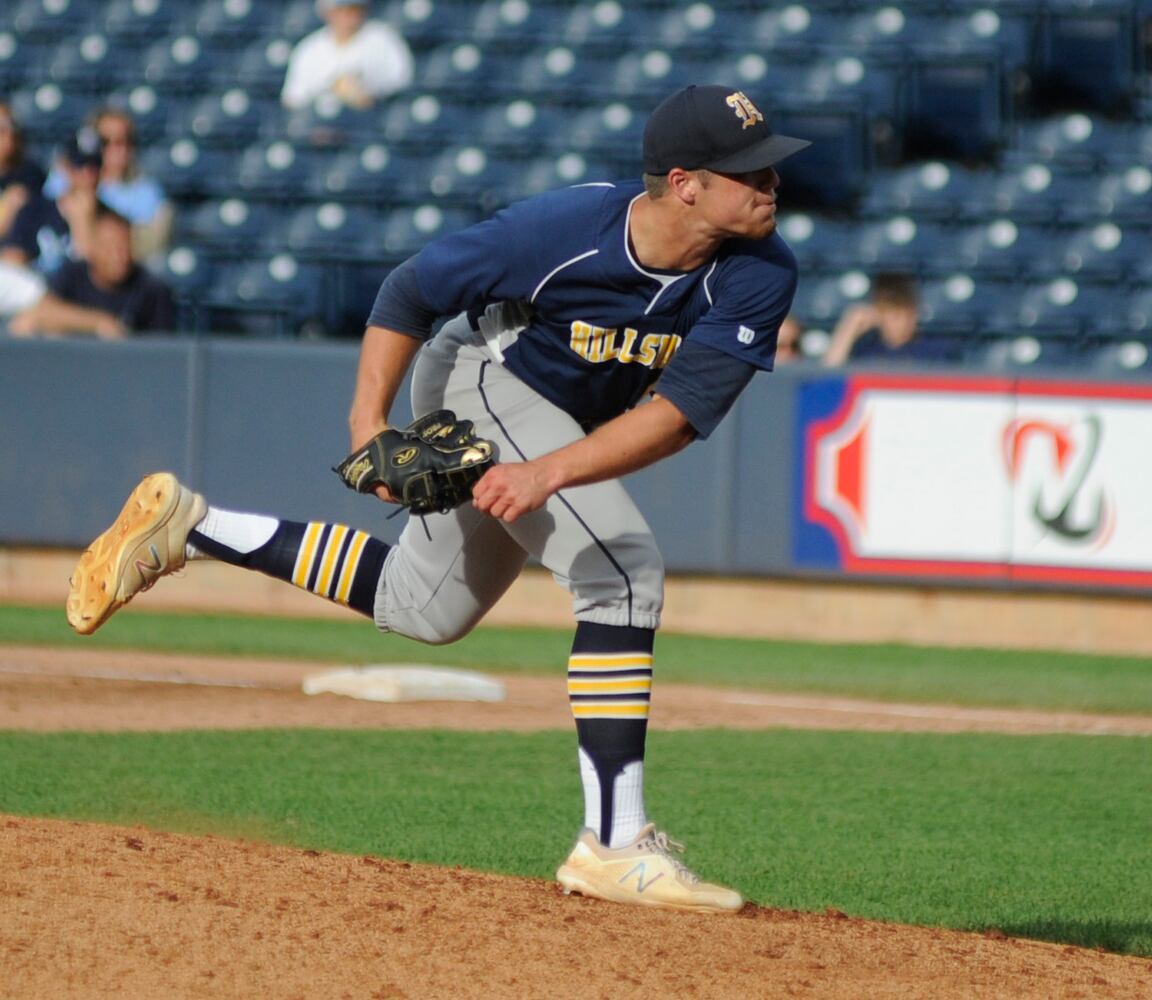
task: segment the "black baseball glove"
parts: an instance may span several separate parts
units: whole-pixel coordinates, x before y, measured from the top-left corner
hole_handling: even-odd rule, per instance
[[[379,485],[386,486],[395,500],[419,515],[448,511],[468,501],[474,484],[493,463],[493,443],[476,435],[472,421],[458,419],[451,410],[438,410],[421,417],[405,428],[385,430],[333,469],[348,487],[361,493],[371,493]]]

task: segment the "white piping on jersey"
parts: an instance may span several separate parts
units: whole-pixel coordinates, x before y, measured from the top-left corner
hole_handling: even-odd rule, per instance
[[[545,276],[532,293],[528,301],[533,303],[536,298],[545,285],[558,273],[564,269],[586,258],[596,255],[601,251],[597,248],[594,248],[570,259],[560,264]]]
[[[642,274],[658,282],[661,286],[645,309],[644,315],[649,314],[655,306],[660,297],[670,286],[688,275],[685,274],[671,275],[652,272],[644,268],[634,257],[629,237],[630,227],[630,220],[633,208],[637,201],[646,195],[640,193],[629,203],[624,230],[625,253],[633,268]]]
[[[709,284],[709,280],[717,267],[719,262],[718,260],[714,260],[703,280],[702,286],[710,307],[714,304],[713,301]]]

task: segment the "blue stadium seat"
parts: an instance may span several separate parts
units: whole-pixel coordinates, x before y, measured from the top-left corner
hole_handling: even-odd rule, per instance
[[[178,234],[182,241],[212,254],[214,258],[243,258],[264,247],[274,248],[273,230],[280,213],[267,204],[235,197],[231,197],[219,201],[211,200],[183,212],[178,223]]]
[[[140,153],[166,136],[170,122],[183,120],[195,98],[184,98],[171,95],[159,95],[154,88],[146,84],[136,84],[132,83],[108,92],[102,102],[113,107],[121,108],[131,115],[134,122]]]
[[[178,200],[193,200],[210,194],[214,185],[222,180],[229,181],[234,171],[234,156],[230,152],[203,148],[192,139],[182,138],[169,143],[159,143],[141,152],[140,158],[142,170],[159,180],[168,194]]]
[[[278,17],[269,22],[267,29],[269,36],[283,37],[294,43],[313,31],[324,26],[317,12],[315,0],[286,0],[281,4],[275,5]]]
[[[319,266],[302,264],[289,254],[277,254],[220,270],[202,300],[213,332],[234,332],[256,337],[322,336],[327,330],[326,282],[323,269]]]
[[[215,85],[219,87],[241,86],[255,97],[278,99],[282,89],[292,48],[291,42],[281,37],[262,37],[248,43],[230,63],[220,65]]]
[[[664,13],[639,11],[633,14],[634,26],[629,30],[625,27],[623,37],[633,38],[642,45],[665,50],[680,56],[714,58],[718,52],[729,51],[734,43],[747,44],[746,34],[751,20],[742,12],[732,10],[721,4],[697,2],[682,6],[672,5]],[[655,20],[654,31],[643,23]]]
[[[1143,226],[1152,225],[1152,170],[1141,164],[1130,166],[1099,174],[1088,182],[1086,214],[1090,219],[1105,219],[1121,223],[1130,223]]]
[[[1013,10],[1009,4],[991,4],[976,2],[957,10],[952,4],[945,10],[936,10],[914,15],[914,29],[907,33],[907,55],[948,56],[974,54],[994,54],[1009,75],[1026,73],[1032,59],[1036,14],[1030,10]]]
[[[383,10],[381,16],[400,32],[415,52],[422,53],[459,38],[462,26],[466,25],[475,10],[475,5],[464,0],[393,0]],[[307,0],[302,1],[307,7]]]
[[[896,5],[866,5],[829,19],[824,49],[828,51],[854,55],[868,63],[883,61],[894,64],[900,61],[904,53],[915,40],[920,39],[930,30],[922,15],[918,16],[913,12],[906,12]]]
[[[161,92],[192,93],[208,93],[218,72],[218,64],[221,60],[217,53],[203,45],[193,34],[181,34],[174,37],[167,37],[155,42],[147,49],[142,58],[140,82],[149,84]]]
[[[187,10],[180,0],[108,0],[104,3],[100,19],[100,29],[121,47],[144,47],[175,32]]]
[[[776,168],[781,178],[781,196],[787,204],[820,209],[847,211],[853,209],[867,186],[871,175],[871,119],[860,109],[848,107],[839,109],[827,102],[813,107],[779,105],[771,115],[772,128],[781,133],[811,140],[813,145],[779,164]]]
[[[1014,126],[1011,147],[1006,162],[1042,162],[1062,169],[1087,171],[1096,168],[1102,161],[1103,146],[1100,140],[1101,133],[1107,132],[1107,125],[1100,119],[1081,112],[1024,121]]]
[[[1008,122],[1003,70],[997,58],[982,56],[918,56],[910,63],[906,77],[906,101],[899,123],[905,158],[916,159],[927,157],[952,159],[974,163],[995,161],[1005,141]]]
[[[840,103],[856,102],[875,118],[896,123],[900,117],[899,99],[904,73],[900,65],[882,60],[866,61],[853,53],[836,53],[815,62],[795,79],[785,92],[810,101],[827,101]]]
[[[918,219],[958,219],[969,213],[975,195],[985,182],[982,174],[963,165],[935,160],[878,172],[874,176],[860,203],[860,215],[869,218],[885,218],[893,214],[907,214]]]
[[[456,23],[455,39],[473,41],[489,52],[518,52],[553,39],[560,39],[566,10],[544,3],[532,3],[527,0],[485,0],[473,7],[459,9],[463,15]]]
[[[628,39],[627,46],[637,48],[655,43],[653,27],[658,12],[612,0],[601,2],[592,1],[575,4],[570,10],[560,6],[553,8],[556,15],[564,18],[555,35],[539,37],[537,44],[545,44],[552,40],[590,56],[615,57],[621,53],[621,39]]]
[[[189,20],[188,27],[206,46],[228,49],[243,46],[262,36],[269,34],[277,25],[279,20],[275,6],[252,0],[204,0]]]
[[[927,252],[927,265],[938,271],[959,268],[972,275],[1004,281],[1016,279],[1032,273],[1050,273],[1058,264],[1050,228],[1044,225],[1029,225],[1005,216],[998,216],[975,221],[952,228],[948,239]]]
[[[380,259],[383,242],[384,216],[367,206],[330,201],[298,207],[277,225],[272,245],[281,246],[301,260],[318,259]]]
[[[940,254],[940,248],[948,245],[948,230],[944,224],[921,220],[917,221],[908,216],[895,216],[889,219],[857,225],[846,245],[857,265],[871,272],[894,271],[916,274],[924,271],[926,262],[933,253]]]
[[[173,247],[164,257],[162,265],[156,269],[157,275],[171,288],[177,307],[177,320],[176,327],[179,332],[195,332],[205,325],[201,311],[200,300],[214,279],[215,266],[208,256],[189,245],[180,244]]]
[[[562,127],[553,131],[548,150],[554,153],[572,151],[579,152],[592,159],[614,162],[637,162],[641,151],[644,115],[623,102],[617,101],[580,111],[573,116],[566,116]]]
[[[201,97],[181,118],[174,117],[173,135],[182,134],[191,137],[204,146],[218,148],[235,148],[247,146],[257,141],[264,123],[278,111],[278,103],[272,98],[256,99],[241,87],[233,87]]]
[[[1107,221],[1075,228],[1061,235],[1056,242],[1056,259],[1060,272],[1081,281],[1108,282],[1118,283],[1138,278],[1140,266],[1148,266],[1148,234],[1134,228],[1126,230],[1114,222]]]
[[[429,202],[424,204],[394,209],[387,214],[384,224],[381,250],[386,259],[396,264],[417,252],[433,239],[464,228],[479,220],[480,214],[463,210],[446,208],[439,204]]]
[[[1088,108],[1107,113],[1124,113],[1131,111],[1138,81],[1138,34],[1133,4],[1127,0],[1096,0],[1090,6],[1054,0],[1041,18],[1036,57],[1033,67],[1033,103],[1039,106]]]
[[[749,47],[772,57],[798,57],[807,61],[821,51],[832,36],[842,16],[841,11],[819,10],[815,4],[786,4],[750,14],[746,30],[740,34],[746,35],[745,42]],[[729,39],[729,48],[736,40]]]
[[[805,283],[810,273],[848,271],[860,265],[854,258],[854,242],[861,225],[854,220],[788,209],[788,193],[783,187],[780,195],[783,208],[779,224],[780,232],[798,260]]]
[[[398,201],[397,184],[420,174],[425,168],[422,162],[401,154],[383,143],[371,143],[363,147],[345,150],[318,158],[304,181],[304,191],[308,198],[322,200],[336,199],[373,204],[383,204]]]
[[[46,78],[69,92],[81,92],[89,94],[99,94],[112,89],[123,75],[125,63],[124,54],[117,50],[115,43],[102,33],[90,32],[79,38],[67,40],[56,45],[47,66]]]
[[[377,140],[379,136],[378,115],[374,109],[362,110],[346,106],[335,95],[325,94],[309,107],[297,109],[278,108],[274,114],[270,114],[263,128],[264,137],[270,141],[280,138],[286,139],[298,145],[319,148],[337,149]]]
[[[819,329],[830,332],[847,307],[866,301],[870,288],[870,280],[864,272],[855,270],[828,274],[815,274],[801,281],[793,305],[792,314],[807,328]]]
[[[482,110],[470,104],[453,102],[427,92],[396,97],[381,113],[377,125],[378,136],[390,145],[425,154],[430,150],[438,149],[446,142],[473,142],[478,140],[478,123]]]
[[[1149,343],[1131,338],[1094,345],[1088,355],[1089,365],[1094,374],[1106,377],[1116,377],[1137,376],[1145,378],[1152,374],[1152,352],[1149,348]]]
[[[598,55],[589,50],[578,49],[563,45],[546,45],[527,52],[509,68],[511,87],[505,87],[498,93],[513,98],[530,93],[536,100],[549,101],[562,105],[579,105],[586,106],[601,100],[615,99],[628,100],[633,94],[620,92],[612,93],[615,83],[610,77],[615,71],[617,57]],[[625,58],[638,59],[635,54]]]
[[[927,323],[946,326],[952,330],[966,331],[970,336],[1003,330],[1004,318],[1013,312],[1019,292],[1013,281],[997,280],[958,269],[949,274],[922,280],[920,284],[920,308],[922,319]]]
[[[995,317],[996,322],[1007,332],[1035,332],[1036,337],[1074,340],[1091,335],[1109,335],[1121,332],[1124,325],[1117,309],[1117,291],[1111,286],[1078,281],[1066,276],[1060,276],[1048,281],[1021,286],[1018,294],[1006,310]]]
[[[1005,215],[1019,221],[1035,223],[1078,222],[1090,213],[1089,194],[1094,184],[1093,176],[1067,172],[1036,162],[1012,162],[992,177],[973,199],[969,214],[978,217],[987,214]]]
[[[524,98],[496,103],[481,114],[477,125],[479,143],[485,149],[505,156],[526,157],[540,155],[543,151],[568,144],[572,122],[571,116],[550,105]]]
[[[55,146],[63,142],[80,127],[91,108],[91,100],[89,96],[65,91],[56,83],[44,83],[39,85],[14,91],[8,98],[13,116],[21,125],[29,142]]]
[[[282,139],[269,142],[259,142],[245,148],[234,170],[226,176],[211,179],[210,188],[220,196],[226,196],[231,193],[242,193],[245,197],[289,201],[300,200],[306,196],[306,186],[319,153],[309,148]]]
[[[1152,345],[1152,284],[1147,284],[1140,288],[1135,288],[1121,303],[1120,310],[1122,314],[1125,335],[1135,336]]]
[[[18,37],[29,42],[55,42],[83,33],[93,16],[95,5],[89,0],[16,0],[7,10],[4,25]]]
[[[38,81],[40,67],[44,65],[54,47],[53,43],[31,43],[10,31],[4,30],[0,32],[0,92],[7,94],[19,88],[27,82],[34,83]]]
[[[493,177],[485,196],[494,209],[535,194],[582,183],[611,182],[622,176],[612,165],[589,160],[575,151],[554,156],[546,155],[532,161],[504,164],[500,174]],[[635,172],[624,176],[639,176]]]
[[[412,202],[434,198],[452,206],[485,211],[504,203],[504,196],[495,192],[502,192],[515,185],[518,169],[516,161],[489,153],[477,146],[462,146],[447,149],[427,165],[426,173],[399,182],[397,192],[402,200]]]
[[[1021,373],[1034,370],[1080,368],[1084,356],[1073,341],[1052,336],[1040,337],[1024,334],[993,339],[969,355],[968,362],[993,371],[1003,373]]]
[[[467,100],[482,102],[500,94],[507,89],[505,83],[519,64],[519,59],[486,52],[471,42],[445,44],[425,54],[417,74],[417,83],[424,90],[446,99]]]

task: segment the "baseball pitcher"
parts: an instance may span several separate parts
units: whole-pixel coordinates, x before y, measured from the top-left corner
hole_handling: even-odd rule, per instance
[[[778,329],[790,310],[797,280],[796,260],[776,231],[778,175],[772,166],[809,143],[773,133],[755,102],[736,89],[696,85],[673,93],[652,112],[643,137],[643,181],[581,185],[528,198],[465,230],[439,239],[393,271],[382,284],[364,335],[350,415],[351,454],[335,469],[348,486],[417,512],[394,546],[340,524],[294,522],[217,508],[164,472],[144,478],[113,525],[86,550],[73,576],[67,616],[78,633],[92,633],[123,604],[189,559],[217,559],[273,576],[371,616],[377,628],[436,645],[460,639],[482,619],[533,556],[571,593],[575,632],[567,673],[584,795],[583,831],[556,875],[565,891],[630,903],[707,912],[737,912],[744,903],[738,892],[702,881],[680,860],[681,847],[649,821],[644,805],[643,766],[655,644],[663,600],[663,562],[648,526],[619,479],[709,436],[756,372],[772,370]],[[388,423],[393,401],[410,368],[416,423],[401,429]],[[454,316],[432,337],[435,322]]]

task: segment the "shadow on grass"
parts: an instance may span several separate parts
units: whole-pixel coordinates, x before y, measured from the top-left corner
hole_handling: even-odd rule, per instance
[[[996,927],[984,927],[978,929],[987,932],[999,931],[1009,936],[1073,945],[1152,959],[1152,921],[1125,922],[1105,919],[1089,921],[1052,918],[1041,919]]]

